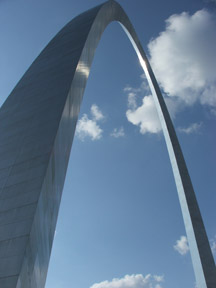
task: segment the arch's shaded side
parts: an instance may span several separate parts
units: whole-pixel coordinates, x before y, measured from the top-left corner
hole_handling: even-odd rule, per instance
[[[141,45],[129,20],[120,6],[115,1],[109,1],[78,16],[65,26],[46,47],[34,62],[17,85],[0,110],[0,236],[0,287],[15,288],[40,288],[44,286],[53,239],[60,200],[64,182],[71,146],[81,102],[96,47],[105,28],[112,21],[118,21],[122,24],[134,46],[149,81],[163,128],[177,186],[197,282],[200,288],[206,287],[211,288],[216,287],[215,266],[202,220],[182,153],[168,112],[154,75]]]

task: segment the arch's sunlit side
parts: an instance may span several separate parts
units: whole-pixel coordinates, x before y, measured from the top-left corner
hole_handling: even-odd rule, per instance
[[[149,63],[132,25],[121,7],[114,1],[109,1],[104,4],[96,7],[76,17],[70,22],[55,36],[30,67],[14,89],[3,105],[0,111],[0,177],[1,199],[5,204],[1,206],[0,247],[0,275],[0,287],[15,288],[40,288],[44,287],[62,191],[71,147],[81,103],[94,54],[102,33],[110,22],[117,21],[121,24],[130,39],[145,72],[153,95],[163,130],[173,170],[191,253],[198,288],[216,288],[216,275],[215,266],[208,240],[188,172],[174,128],[158,85]]]

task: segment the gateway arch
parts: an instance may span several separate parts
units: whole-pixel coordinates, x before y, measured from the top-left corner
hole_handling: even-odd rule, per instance
[[[190,249],[197,284],[199,288],[216,288],[216,276],[215,265],[195,195],[180,146],[170,117],[156,80],[146,56],[133,27],[124,11],[115,1],[109,1],[76,17],[70,22],[55,36],[32,64],[2,106],[0,112],[0,229],[0,288],[44,288],[52,245],[64,181],[77,120],[83,95],[96,48],[103,32],[108,24],[113,21],[118,21],[126,32],[136,52],[149,83],[162,126],[175,179]]]

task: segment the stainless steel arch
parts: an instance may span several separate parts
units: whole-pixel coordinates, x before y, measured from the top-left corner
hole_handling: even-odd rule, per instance
[[[191,253],[198,288],[216,288],[216,274],[214,262],[199,209],[188,172],[174,128],[158,85],[149,63],[132,25],[121,7],[114,1],[109,1],[104,4],[94,8],[76,17],[59,32],[36,59],[12,92],[0,110],[0,187],[1,191],[0,220],[0,287],[36,287],[40,288],[44,286],[53,239],[61,195],[74,133],[81,102],[96,47],[105,28],[111,21],[118,21],[122,25],[133,45],[148,79],[155,102],[162,126],[175,178]]]

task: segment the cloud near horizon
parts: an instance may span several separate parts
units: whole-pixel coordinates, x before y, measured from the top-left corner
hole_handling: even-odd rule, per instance
[[[161,282],[165,281],[163,276],[147,274],[148,275],[144,276],[141,274],[133,274],[131,275],[126,275],[122,278],[115,278],[110,281],[105,281],[98,283],[93,284],[90,288],[162,288],[161,283]]]

